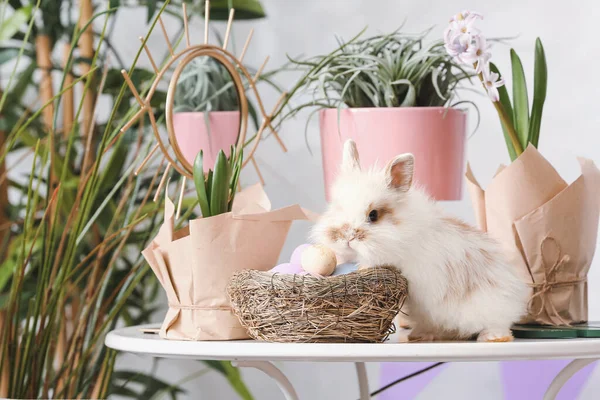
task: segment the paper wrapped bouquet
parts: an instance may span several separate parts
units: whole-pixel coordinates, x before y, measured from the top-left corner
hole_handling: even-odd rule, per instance
[[[257,184],[237,194],[231,212],[208,218],[201,218],[190,221],[188,226],[178,231],[174,231],[174,204],[167,198],[165,206],[165,220],[154,240],[142,253],[156,275],[167,294],[169,308],[160,331],[161,338],[180,340],[228,340],[249,338],[246,332],[232,312],[226,288],[232,273],[244,269],[269,270],[276,264],[292,221],[310,218],[311,214],[297,205],[271,211],[271,204],[261,187]]]
[[[591,160],[580,158],[581,176],[570,185],[565,182],[551,165],[533,146],[529,146],[511,165],[501,168],[484,193],[469,168],[467,172],[468,186],[479,227],[501,242],[510,258],[511,264],[517,267],[532,289],[527,315],[522,322],[555,325],[568,325],[587,321],[588,316],[587,293],[587,276],[595,251],[598,229],[600,197],[600,172]]]

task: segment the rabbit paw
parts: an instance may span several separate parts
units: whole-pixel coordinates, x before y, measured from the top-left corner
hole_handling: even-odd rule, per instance
[[[510,331],[500,330],[484,330],[480,332],[477,338],[477,341],[482,342],[508,342],[513,341],[513,337]]]

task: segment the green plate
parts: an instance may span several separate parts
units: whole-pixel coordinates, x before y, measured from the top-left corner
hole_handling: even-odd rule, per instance
[[[573,329],[564,329],[556,327],[531,325],[515,325],[512,329],[513,335],[515,338],[538,339],[558,339],[577,338],[577,331]]]
[[[515,325],[512,329],[514,336],[518,338],[534,338],[539,339],[550,338],[554,339],[559,338],[574,338],[578,337],[589,338],[600,338],[600,321],[590,321],[586,323],[569,326],[554,326],[532,325]]]

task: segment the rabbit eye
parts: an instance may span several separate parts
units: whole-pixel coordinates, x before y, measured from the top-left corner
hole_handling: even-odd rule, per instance
[[[371,210],[368,215],[368,218],[369,222],[375,222],[377,221],[379,217],[378,212],[377,210]]]

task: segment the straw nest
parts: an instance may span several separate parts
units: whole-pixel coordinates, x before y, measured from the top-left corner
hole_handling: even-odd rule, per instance
[[[377,267],[358,270],[348,274],[323,278],[319,278],[308,275],[294,275],[246,270],[239,271],[232,276],[228,289],[233,310],[252,338],[272,342],[383,342],[395,329],[393,322],[394,318],[400,310],[407,295],[407,282],[397,269],[392,267]]]

